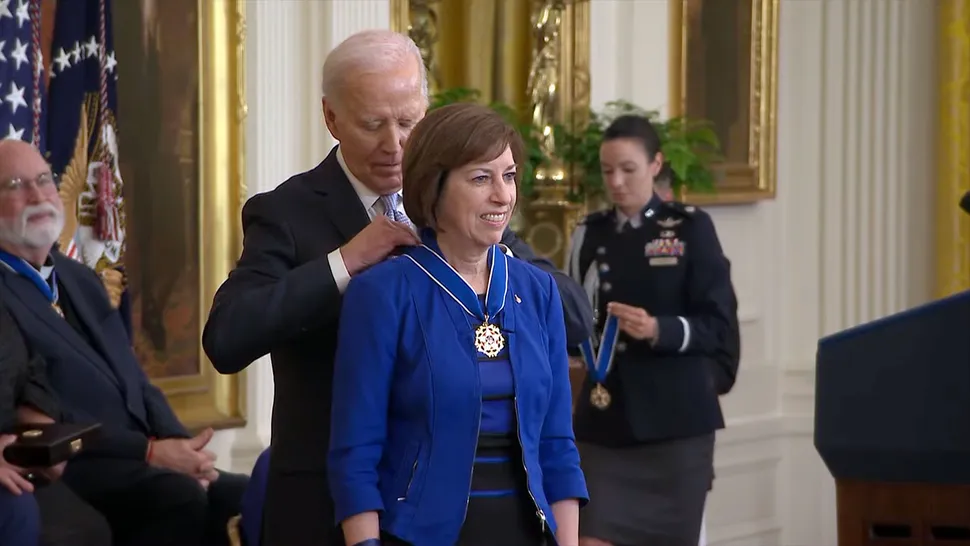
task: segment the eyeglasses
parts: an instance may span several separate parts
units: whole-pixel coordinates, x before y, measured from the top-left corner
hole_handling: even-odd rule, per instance
[[[24,194],[32,184],[38,191],[45,191],[57,186],[57,177],[49,172],[40,175],[33,179],[23,178],[16,178],[0,181],[0,193],[7,194]]]

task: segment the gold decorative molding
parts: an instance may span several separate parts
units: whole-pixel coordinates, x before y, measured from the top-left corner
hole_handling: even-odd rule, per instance
[[[239,223],[242,206],[247,194],[245,179],[245,122],[247,114],[245,71],[246,0],[199,0],[199,87],[200,115],[198,133],[200,149],[198,231],[200,297],[197,308],[200,324],[204,324],[215,293],[230,272],[242,250],[242,232]],[[218,374],[202,351],[200,331],[199,342],[200,365],[198,375],[153,379],[166,395],[182,422],[192,430],[203,427],[228,428],[244,426],[246,421],[246,372],[230,376]]]
[[[713,194],[699,193],[689,194],[688,198],[693,204],[712,205],[750,203],[774,197],[776,186],[776,124],[778,36],[778,16],[780,0],[742,0],[742,6],[750,11],[751,23],[750,56],[742,61],[749,63],[750,77],[747,88],[738,91],[748,96],[747,162],[727,162],[714,166],[718,177],[717,192]],[[701,9],[705,0],[669,0],[670,57],[669,62],[669,116],[691,116],[688,107],[690,52],[688,46],[692,32],[689,15]]]
[[[565,122],[585,120],[590,104],[589,60],[590,52],[590,11],[589,0],[560,0],[566,5],[561,17],[560,67],[558,80],[560,111],[568,118],[582,115],[582,119],[565,119]],[[438,7],[443,3],[465,0],[389,0],[391,29],[411,36],[425,56],[425,50],[434,48],[437,28],[449,23],[438,18]],[[555,0],[514,0],[531,2],[536,6]],[[429,33],[422,29],[433,22],[435,30]]]
[[[574,126],[584,120],[573,118],[578,114],[583,115],[589,110],[589,88],[588,1],[572,2],[565,0],[534,0],[531,16],[532,52],[528,83],[529,119],[540,140],[543,155],[550,159],[550,164],[539,167],[535,174],[536,197],[528,206],[525,239],[538,255],[550,259],[561,267],[565,265],[571,232],[582,213],[582,207],[567,200],[566,195],[569,174],[557,157],[553,135],[555,124]],[[577,28],[587,28],[585,41],[576,46]],[[577,86],[575,74],[584,68],[586,75]]]
[[[947,0],[938,4],[937,27],[939,64],[938,71],[938,132],[936,143],[938,172],[936,178],[936,297],[942,297],[970,288],[970,219],[956,207],[964,192],[970,190],[970,0]]]
[[[541,79],[547,88],[552,87],[552,93],[548,96],[550,117],[544,117],[539,126],[560,123],[570,125],[584,123],[588,118],[590,103],[590,0],[514,0],[516,2],[529,2],[530,12],[535,16],[544,10],[555,15],[555,28],[532,29],[533,57],[529,81],[535,79],[537,67],[546,70]],[[561,264],[571,230],[581,212],[581,207],[566,200],[564,185],[552,183],[548,188],[537,187],[538,196],[525,207],[526,239],[537,253]],[[429,87],[433,71],[433,57],[429,63],[439,31],[444,32],[449,24],[445,12],[464,0],[390,0],[391,30],[408,34],[419,47],[429,70]],[[554,30],[555,44],[544,52],[554,56],[546,60],[555,65],[536,63],[540,30]],[[559,170],[548,179],[558,181],[569,175]],[[512,2],[513,0],[493,0],[497,2]],[[536,23],[540,17],[532,17]],[[534,110],[530,103],[530,115]]]

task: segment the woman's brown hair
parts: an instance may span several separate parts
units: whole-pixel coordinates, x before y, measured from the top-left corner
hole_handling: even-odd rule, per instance
[[[510,148],[516,165],[524,161],[524,144],[516,129],[504,120],[500,114],[487,107],[472,103],[456,103],[432,110],[415,126],[406,143],[403,156],[403,202],[406,213],[415,227],[437,229],[435,210],[449,172],[473,163],[493,161]],[[519,183],[518,172],[515,183]]]

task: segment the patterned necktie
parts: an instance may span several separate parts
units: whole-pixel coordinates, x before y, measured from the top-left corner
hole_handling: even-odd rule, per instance
[[[406,224],[411,225],[410,221],[405,214],[397,209],[397,204],[400,198],[398,193],[381,195],[380,200],[384,208],[384,216],[392,220]]]

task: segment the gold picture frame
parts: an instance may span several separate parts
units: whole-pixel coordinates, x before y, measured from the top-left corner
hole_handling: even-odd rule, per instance
[[[559,80],[560,99],[559,110],[566,119],[560,120],[565,123],[584,123],[590,108],[590,0],[566,0],[561,23],[562,35]],[[442,0],[389,0],[391,29],[396,32],[409,34],[413,16],[426,16],[426,10],[434,10],[434,5]],[[424,43],[420,38],[416,43],[420,49],[433,47],[433,43]],[[533,9],[543,3],[532,0],[514,0],[518,1],[528,1],[533,4]],[[419,8],[421,14],[412,13],[412,2]],[[448,22],[435,20],[434,25],[446,24]]]
[[[750,14],[750,44],[748,58],[739,60],[748,64],[750,76],[745,89],[737,90],[747,95],[746,160],[727,160],[714,167],[718,180],[716,193],[694,193],[687,195],[690,202],[703,205],[719,205],[751,203],[773,198],[776,190],[776,143],[778,31],[778,17],[780,0],[737,0],[740,6]],[[691,19],[691,14],[701,12],[703,0],[669,0],[670,57],[669,62],[669,115],[695,117],[689,110],[690,77],[692,61],[690,47],[696,22]]]
[[[213,297],[240,255],[242,246],[241,209],[247,193],[245,182],[245,0],[181,0],[185,6],[143,19],[144,4],[129,1],[114,5],[115,37],[119,56],[140,54],[132,51],[156,47],[153,41],[142,42],[143,30],[154,21],[163,21],[171,31],[174,17],[177,32],[153,37],[172,47],[166,51],[174,62],[191,66],[176,109],[188,117],[174,116],[178,125],[187,124],[180,139],[192,160],[183,201],[159,203],[144,196],[153,193],[134,182],[150,185],[158,180],[140,176],[125,177],[125,200],[129,205],[141,190],[145,193],[134,218],[129,211],[125,229],[130,244],[147,222],[152,233],[140,245],[147,248],[139,258],[128,253],[121,261],[133,279],[145,276],[145,255],[156,265],[172,258],[169,251],[180,252],[179,258],[192,265],[180,281],[193,287],[170,298],[188,319],[187,331],[168,332],[167,339],[188,350],[188,358],[172,359],[171,342],[144,360],[144,331],[132,323],[135,350],[150,380],[163,391],[182,423],[192,431],[207,427],[222,429],[246,425],[246,374],[220,376],[208,361],[201,346],[201,334]],[[128,109],[122,104],[120,118],[119,146],[123,171],[137,165],[136,175],[173,163],[167,156],[159,163],[158,151],[172,148],[138,140],[151,132],[144,111],[164,112],[155,117],[169,120],[171,111],[139,103],[140,108]],[[143,90],[158,94],[166,90],[155,80],[140,80],[139,63],[119,62],[118,94],[127,85],[129,104],[138,104],[137,93]],[[78,203],[85,185],[65,182],[59,189],[71,226],[78,224]],[[54,0],[42,3],[45,33],[43,39],[49,49],[56,5]],[[182,231],[185,236],[175,248],[158,247],[167,232]],[[61,236],[62,249],[74,232],[72,227]],[[131,298],[142,285],[129,286]]]
[[[168,343],[151,351],[142,323],[134,323],[136,351],[151,381],[162,390],[182,423],[191,430],[237,428],[246,424],[246,374],[220,375],[207,359],[201,345],[201,334],[214,296],[239,257],[242,248],[241,209],[247,194],[245,182],[245,122],[247,110],[245,91],[245,0],[195,0],[194,14],[172,4],[166,12],[154,12],[149,23],[127,21],[123,18],[142,16],[133,3],[117,14],[118,25],[139,25],[137,32],[116,33],[116,42],[129,53],[138,48],[142,25],[159,24],[155,40],[165,40],[160,47],[162,62],[175,63],[164,72],[171,79],[172,70],[198,70],[179,85],[177,99],[171,99],[170,79],[146,84],[138,80],[138,72],[128,68],[128,80],[119,80],[119,94],[131,102],[138,92],[153,93],[153,89],[170,99],[160,110],[170,136],[172,117],[179,128],[176,155],[171,157],[172,142],[143,144],[139,134],[125,138],[146,121],[135,118],[150,105],[132,114],[121,105],[121,123],[128,123],[129,133],[121,133],[121,162],[128,161],[130,175],[125,181],[135,198],[146,192],[128,215],[128,238],[142,247],[125,266],[135,278],[147,276],[146,267],[165,265],[165,255],[174,252],[185,268],[178,282],[193,287],[171,293],[167,299],[190,326],[167,332]],[[186,160],[178,177],[152,179],[144,172],[172,166]],[[178,198],[154,200],[157,192],[178,192]],[[162,186],[181,183],[182,190],[147,187],[153,183]],[[149,229],[147,239],[138,240],[140,230]],[[198,40],[184,39],[195,32]],[[183,234],[172,240],[175,231]],[[121,67],[133,65],[118,61]],[[181,2],[192,7],[192,0]]]
[[[201,297],[198,306],[200,324],[204,325],[215,293],[227,277],[242,250],[241,209],[247,195],[245,179],[245,123],[247,111],[245,70],[246,4],[245,0],[199,0],[199,118],[198,137],[200,149],[199,220],[199,252]],[[216,428],[232,428],[244,426],[246,422],[246,372],[229,376],[218,374],[202,350],[199,336],[200,362],[198,375],[159,379],[154,382],[163,390],[182,422],[191,429],[209,426]]]

